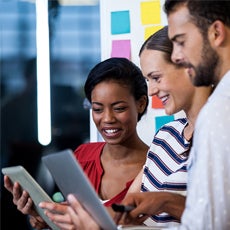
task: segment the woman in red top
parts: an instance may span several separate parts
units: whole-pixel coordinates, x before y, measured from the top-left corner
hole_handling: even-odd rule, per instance
[[[148,104],[147,85],[139,68],[129,60],[124,58],[110,58],[96,65],[89,74],[85,84],[85,94],[92,107],[92,114],[94,122],[105,142],[83,144],[76,149],[74,154],[82,166],[100,197],[107,207],[112,216],[114,215],[110,206],[113,203],[117,203],[121,202],[133,180],[141,169],[145,161],[148,147],[140,138],[137,133],[136,127],[138,122],[146,111]],[[31,216],[31,226],[41,229],[45,227],[44,222],[32,208],[32,202],[26,192],[20,193],[19,185],[15,183],[14,187],[9,183],[8,178],[5,178],[5,187],[12,192],[14,188],[14,202],[20,211]],[[43,202],[40,206],[51,211],[45,211],[48,217],[63,229],[70,229],[71,222],[66,210],[67,205],[61,204],[54,204]],[[52,214],[53,210],[63,214]]]

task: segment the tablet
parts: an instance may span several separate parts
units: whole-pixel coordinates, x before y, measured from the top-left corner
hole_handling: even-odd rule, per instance
[[[86,176],[78,162],[74,156],[72,150],[68,149],[62,151],[44,156],[42,160],[47,167],[60,190],[66,199],[67,195],[71,193],[75,195],[76,197],[84,207],[91,215],[100,226],[104,230],[116,230],[118,229],[115,223],[101,202],[97,194],[91,184],[87,176]]]
[[[44,210],[38,206],[39,203],[43,201],[53,202],[51,198],[48,195],[33,178],[26,170],[23,166],[14,166],[10,167],[2,168],[2,173],[10,178],[12,182],[16,182],[16,181],[20,184],[22,188],[28,192],[35,205],[35,209],[47,224],[54,230],[58,230],[61,228],[59,228],[44,214]]]
[[[162,229],[157,227],[137,226],[117,226],[113,220],[100,200],[91,183],[73,154],[72,150],[68,149],[62,151],[44,156],[42,160],[47,167],[60,190],[66,199],[67,195],[71,193],[75,195],[76,197],[84,207],[91,215],[103,230],[134,229],[142,230],[146,229],[157,230]]]

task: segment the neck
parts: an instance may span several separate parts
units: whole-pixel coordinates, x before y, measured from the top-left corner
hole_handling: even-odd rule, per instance
[[[194,126],[195,123],[198,115],[201,109],[207,101],[207,100],[210,95],[212,91],[212,87],[196,87],[196,91],[190,106],[185,112],[187,117],[190,124]]]
[[[193,134],[195,123],[198,115],[202,107],[203,107],[211,93],[212,89],[211,87],[196,87],[196,90],[195,95],[191,103],[191,106],[185,111],[187,119],[188,119],[188,124],[185,130],[185,138],[188,140],[190,140]]]
[[[139,137],[136,139],[131,141],[131,140],[125,143],[119,144],[112,144],[106,143],[106,144],[103,150],[102,157],[107,159],[118,160],[128,160],[130,159],[135,161],[135,158],[144,157],[141,155],[145,155],[148,149],[148,147]]]

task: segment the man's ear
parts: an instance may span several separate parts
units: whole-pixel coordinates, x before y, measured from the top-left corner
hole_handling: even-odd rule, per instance
[[[209,31],[209,35],[210,41],[212,46],[216,46],[217,47],[223,45],[224,41],[225,43],[226,34],[226,30],[225,26],[223,22],[219,20],[216,20],[210,27]]]

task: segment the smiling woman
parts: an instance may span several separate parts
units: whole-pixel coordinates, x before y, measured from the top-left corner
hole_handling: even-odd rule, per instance
[[[136,129],[137,123],[145,112],[148,104],[147,90],[147,86],[141,72],[138,67],[128,60],[124,58],[112,58],[104,61],[95,66],[90,72],[85,85],[85,90],[86,96],[92,105],[92,114],[95,125],[105,141],[101,143],[101,149],[98,153],[97,159],[100,159],[100,164],[95,167],[90,167],[99,169],[99,173],[90,173],[92,169],[88,168],[89,160],[86,164],[85,157],[76,150],[77,158],[81,157],[84,163],[84,167],[89,177],[95,186],[96,190],[100,195],[102,200],[108,200],[104,205],[109,206],[115,202],[120,202],[123,198],[131,182],[144,162],[147,147],[138,136]],[[95,159],[96,155],[95,153],[89,157]]]
[[[114,203],[120,203],[126,194],[134,179],[142,168],[146,158],[146,154],[148,147],[139,137],[136,129],[137,123],[145,113],[148,105],[147,86],[146,82],[139,68],[126,58],[110,58],[98,64],[90,71],[84,87],[86,96],[92,105],[92,111],[93,119],[98,130],[106,142],[88,143],[80,145],[74,152],[75,156],[81,165],[84,171],[89,178],[99,196],[111,215],[114,215],[111,206]],[[38,214],[34,213],[32,204],[28,196],[21,196],[19,187],[14,187],[15,191],[14,194],[15,202],[18,206],[18,209],[33,216],[32,219],[33,227],[41,224]],[[43,203],[41,207],[49,210],[52,212],[46,212],[49,218],[62,226],[63,218],[66,224],[71,224],[69,217],[66,213],[67,209],[65,205],[60,204],[52,205],[49,203]],[[5,178],[5,185],[8,190],[12,192],[13,187],[9,182],[8,178]],[[58,211],[63,213],[63,215],[53,214],[53,211]],[[21,202],[26,205],[24,207],[20,206]]]

